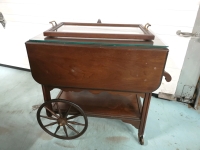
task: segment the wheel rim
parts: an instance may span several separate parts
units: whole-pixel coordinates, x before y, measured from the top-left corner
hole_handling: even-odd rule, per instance
[[[69,101],[60,99],[55,99],[50,101],[49,101],[42,104],[39,108],[37,112],[37,119],[39,124],[43,130],[54,137],[61,139],[73,139],[78,137],[82,135],[86,130],[88,126],[88,121],[86,116],[82,109],[77,105]],[[50,117],[46,115],[46,111],[52,114],[52,116]],[[53,109],[54,110],[51,110],[46,106],[52,105]],[[64,106],[68,109],[63,109],[65,108],[62,106]]]

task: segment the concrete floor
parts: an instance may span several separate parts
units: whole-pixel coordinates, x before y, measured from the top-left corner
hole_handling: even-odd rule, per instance
[[[89,125],[87,131],[80,137],[76,139],[67,141],[54,138],[44,132],[37,123],[36,116],[36,110],[33,110],[32,106],[43,103],[43,97],[40,84],[36,83],[33,79],[30,72],[22,71],[4,67],[0,67],[0,150],[39,150],[37,149],[53,150],[57,149],[62,150],[66,149],[79,150],[162,150],[200,150],[200,113],[184,104],[173,101],[167,101],[152,97],[146,127],[144,138],[146,143],[142,146],[138,143],[137,134],[137,129],[130,125],[117,120],[94,118],[88,117]],[[54,98],[58,92],[58,90],[53,90],[52,94]]]

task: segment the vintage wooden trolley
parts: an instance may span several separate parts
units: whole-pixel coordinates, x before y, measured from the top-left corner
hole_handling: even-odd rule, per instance
[[[164,71],[165,66],[168,53],[167,47],[157,38],[149,32],[148,28],[149,24],[144,26],[133,24],[105,24],[99,23],[63,23],[57,24],[53,22],[53,27],[42,34],[35,37],[26,42],[26,46],[32,75],[35,80],[42,85],[43,94],[45,103],[40,106],[37,113],[37,120],[42,129],[52,136],[62,139],[73,139],[79,137],[86,131],[88,124],[88,116],[94,117],[113,118],[118,119],[131,124],[138,129],[138,136],[140,144],[144,144],[143,136],[152,92],[160,86],[163,75],[169,82],[171,79],[170,75]],[[55,88],[59,88],[61,91],[56,99],[51,99],[50,91]],[[142,96],[143,102],[140,101]]]

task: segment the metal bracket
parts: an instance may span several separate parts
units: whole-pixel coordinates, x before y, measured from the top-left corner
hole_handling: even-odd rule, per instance
[[[200,37],[200,33],[196,33],[198,32],[195,33],[183,32],[180,31],[182,30],[178,30],[176,33],[178,35],[182,37]]]

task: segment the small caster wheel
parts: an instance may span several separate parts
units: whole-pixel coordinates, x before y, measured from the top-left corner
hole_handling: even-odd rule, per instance
[[[139,141],[141,145],[144,145],[144,140],[142,135],[140,138],[139,136]]]
[[[69,101],[60,99],[56,99],[44,103],[40,106],[37,112],[37,119],[39,124],[43,130],[52,136],[61,139],[65,139],[67,140],[74,139],[82,135],[86,130],[88,126],[88,121],[87,117],[81,108],[75,104]],[[50,116],[46,116],[46,111],[50,113],[52,115]],[[47,107],[47,106],[51,105],[52,106],[52,110]]]

